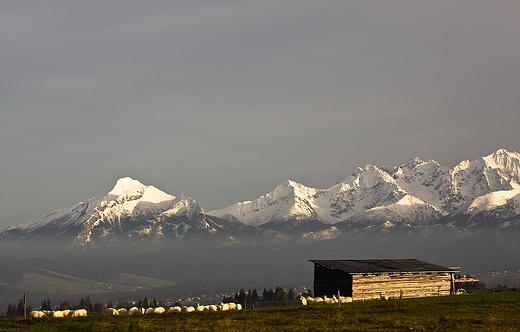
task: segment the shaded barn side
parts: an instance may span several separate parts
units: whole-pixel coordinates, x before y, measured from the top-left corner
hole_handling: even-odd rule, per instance
[[[383,260],[311,260],[314,264],[314,290],[315,296],[326,296],[330,297],[339,293],[343,296],[350,296],[355,300],[361,300],[378,299],[382,297],[389,298],[409,298],[450,295],[454,292],[453,274],[460,271],[413,259],[385,259]]]

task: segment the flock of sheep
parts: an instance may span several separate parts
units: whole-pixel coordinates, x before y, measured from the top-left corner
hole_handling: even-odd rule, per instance
[[[129,309],[123,308],[118,309],[112,308],[108,308],[106,312],[109,315],[115,316],[130,315],[142,315],[172,313],[180,313],[184,312],[189,313],[193,312],[212,311],[214,312],[219,311],[242,310],[242,305],[233,302],[227,303],[221,302],[215,305],[203,305],[197,304],[194,306],[173,306],[166,309],[160,306],[153,308],[143,308],[133,307]],[[55,311],[39,310],[34,310],[30,312],[31,319],[53,318],[76,317],[82,317],[87,316],[87,310],[83,309],[76,310],[59,310]],[[322,303],[329,304],[348,303],[353,301],[351,297],[345,297],[341,296],[337,297],[334,295],[330,298],[326,296],[322,297],[299,296],[299,303],[303,306]]]
[[[219,311],[242,310],[242,305],[231,302],[232,303],[220,303],[216,305],[202,305],[198,304],[195,306],[173,306],[166,310],[164,307],[146,308],[148,309],[143,308],[133,307],[128,310],[124,308],[117,309],[113,308],[108,308],[107,313],[112,316],[133,315],[176,313],[187,312],[185,313],[208,311]],[[29,316],[33,319],[51,318],[80,317],[87,316],[87,311],[83,308],[78,310],[60,310],[56,311],[36,310],[31,311]]]
[[[348,303],[353,302],[353,301],[352,297],[347,297],[341,296],[337,297],[333,294],[332,298],[326,297],[328,296],[319,297],[315,297],[315,298],[308,296],[307,297],[301,296],[299,298],[300,304],[305,306],[309,304],[309,305],[321,303],[329,304]]]
[[[41,310],[35,310],[31,311],[29,316],[34,319],[49,318],[53,318],[76,317],[83,317],[87,316],[87,310],[83,309],[79,309],[77,310],[59,310],[55,311]]]

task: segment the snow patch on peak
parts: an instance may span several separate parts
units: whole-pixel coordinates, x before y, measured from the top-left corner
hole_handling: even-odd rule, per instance
[[[168,194],[164,192],[153,186],[147,186],[149,187],[145,187],[145,189],[141,199],[142,202],[148,202],[157,204],[163,202],[169,201],[173,201],[176,197]]]
[[[115,186],[113,188],[107,195],[114,195],[118,196],[125,195],[130,195],[138,193],[144,190],[145,186],[137,180],[133,179],[129,177],[123,177],[117,181]]]

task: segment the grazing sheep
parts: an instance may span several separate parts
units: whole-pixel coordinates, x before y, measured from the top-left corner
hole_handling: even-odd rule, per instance
[[[133,316],[131,315],[136,315],[143,314],[143,310],[145,309],[142,308],[140,309],[134,306],[135,307],[130,308],[128,311],[128,315]]]
[[[316,303],[316,300],[313,298],[309,296],[306,297],[307,304],[311,305]]]
[[[224,303],[220,302],[218,306],[220,312],[221,311],[229,311],[229,305],[228,303]]]
[[[147,308],[145,312],[146,315],[153,314],[154,312],[154,308],[150,307],[151,308]]]
[[[108,308],[107,310],[107,314],[110,315],[115,316],[119,315],[118,311],[114,308]]]
[[[165,313],[165,311],[164,307],[160,306],[155,308],[154,307],[153,313],[156,314],[161,314]]]
[[[168,313],[178,313],[182,312],[182,308],[179,306],[173,306],[168,309]]]
[[[340,303],[348,303],[353,302],[353,301],[352,297],[346,297],[340,296]]]
[[[323,296],[324,303],[328,304],[332,304],[333,303],[333,299],[331,298],[326,297],[328,296]]]
[[[65,316],[63,312],[64,311],[57,310],[59,311],[54,311],[52,314],[52,318],[64,318]]]
[[[242,310],[242,306],[240,303],[236,305],[236,310]]]
[[[31,311],[29,315],[31,319],[39,319],[47,317],[47,315],[42,311],[35,310]]]
[[[321,297],[316,297],[315,299],[314,297],[315,303],[324,303],[324,299]]]
[[[118,313],[118,314],[123,316],[128,314],[128,310],[125,308],[119,308],[121,309],[117,309]]]
[[[72,310],[66,309],[62,311],[64,316],[65,317],[69,316],[71,311]]]
[[[195,311],[195,308],[192,306],[187,306],[189,307],[184,307],[184,312],[190,313]]]
[[[86,317],[88,315],[87,310],[83,309],[77,309],[79,310],[74,310],[70,312],[69,316],[74,317]],[[126,313],[126,309],[122,308],[125,310],[125,315]],[[121,310],[120,308],[118,311],[118,313],[120,309]]]
[[[307,304],[307,299],[305,297],[301,296],[300,295],[299,300],[301,305],[306,306]]]
[[[195,307],[195,310],[199,312],[205,311],[204,310],[204,306],[201,306],[201,305],[197,303]]]
[[[218,309],[217,305],[209,305],[209,311],[218,311]]]
[[[229,304],[228,302],[229,310],[236,310],[236,304],[234,302],[230,302]]]

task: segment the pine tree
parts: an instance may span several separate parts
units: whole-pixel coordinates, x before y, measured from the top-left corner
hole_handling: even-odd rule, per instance
[[[15,318],[16,316],[16,305],[10,304],[8,304],[7,312],[6,313],[6,317],[11,318]]]
[[[22,299],[20,299],[19,303],[16,309],[16,316],[21,317],[25,316],[24,315],[24,304]]]
[[[292,288],[291,286],[287,295],[287,299],[289,300],[293,300],[294,299],[296,295],[293,289]]]
[[[245,306],[245,303],[247,295],[246,294],[243,288],[241,288],[239,293],[238,296],[237,303],[239,303],[244,306]]]

